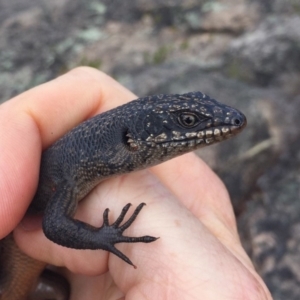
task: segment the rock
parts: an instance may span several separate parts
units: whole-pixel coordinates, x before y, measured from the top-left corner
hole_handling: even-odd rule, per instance
[[[299,284],[300,272],[300,261],[299,257],[300,245],[300,224],[299,220],[300,208],[299,200],[300,188],[299,172],[300,164],[299,148],[300,146],[299,138],[295,142],[295,147],[288,149],[281,155],[276,165],[268,169],[258,182],[259,189],[252,195],[251,200],[248,204],[244,213],[239,220],[239,228],[242,233],[242,239],[252,260],[272,292],[274,299],[299,299],[300,291]]]
[[[221,32],[225,32],[240,33],[247,29],[247,30],[251,29],[258,20],[260,15],[256,5],[249,5],[244,1],[215,1],[207,2],[202,6],[200,11],[195,11],[195,10],[185,13],[185,19],[188,25],[188,28],[193,31]]]
[[[253,31],[246,34],[237,39],[232,41],[228,51],[228,65],[227,69],[229,74],[233,77],[239,78],[263,86],[271,84],[277,84],[278,80],[283,73],[300,72],[300,31],[297,29],[300,28],[300,16],[284,16],[280,17],[269,17]]]

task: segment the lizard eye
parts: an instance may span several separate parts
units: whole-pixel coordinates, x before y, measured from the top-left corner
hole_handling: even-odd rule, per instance
[[[180,124],[184,127],[189,128],[193,127],[198,124],[199,120],[198,116],[194,115],[195,114],[188,113],[184,112],[186,113],[182,113],[178,116],[178,120]]]

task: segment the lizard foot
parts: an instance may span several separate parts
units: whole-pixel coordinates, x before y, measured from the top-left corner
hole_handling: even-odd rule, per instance
[[[102,236],[105,236],[106,245],[102,249],[106,250],[114,254],[135,268],[137,267],[131,262],[131,260],[127,257],[114,246],[114,244],[119,243],[137,243],[135,242],[149,243],[159,239],[151,236],[133,237],[122,236],[123,232],[132,224],[138,215],[145,204],[146,203],[140,203],[131,216],[124,224],[120,226],[123,220],[131,205],[129,202],[126,206],[124,206],[121,213],[117,219],[113,224],[109,225],[108,214],[110,209],[106,209],[103,214],[103,219],[104,219],[102,227],[98,229],[100,230]]]

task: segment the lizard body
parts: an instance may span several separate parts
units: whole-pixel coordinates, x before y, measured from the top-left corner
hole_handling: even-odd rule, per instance
[[[130,205],[126,205],[115,223],[108,225],[108,209],[103,214],[104,221],[103,226],[97,228],[73,218],[79,201],[85,197],[92,189],[102,181],[110,177],[150,167],[177,156],[226,139],[237,134],[246,124],[246,118],[242,113],[235,109],[220,103],[199,92],[193,92],[180,95],[158,95],[141,98],[96,116],[82,123],[70,131],[45,151],[42,156],[38,189],[29,209],[30,212],[44,212],[43,223],[43,230],[47,238],[63,246],[78,249],[103,249],[113,253],[128,263],[134,265],[124,254],[115,248],[115,243],[152,242],[157,239],[151,236],[135,237],[129,237],[123,236],[123,231],[130,226],[144,205],[143,202],[138,206],[128,221],[121,225]],[[8,291],[13,289],[8,278],[13,278],[12,274],[2,274],[2,299],[24,299],[20,296],[3,296]],[[27,259],[22,258],[20,264]]]

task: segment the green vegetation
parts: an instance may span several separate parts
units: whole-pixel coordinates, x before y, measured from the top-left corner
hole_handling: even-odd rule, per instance
[[[292,7],[295,13],[300,15],[300,5],[299,0],[295,0],[292,4]]]
[[[101,69],[102,64],[102,60],[100,58],[98,59],[90,60],[85,57],[83,57],[79,62],[78,66],[87,66],[98,69]]]
[[[171,46],[168,46],[164,45],[160,47],[152,54],[151,54],[148,52],[144,53],[144,59],[146,63],[151,64],[160,64],[164,62],[166,60],[172,49]]]
[[[180,46],[180,50],[182,50],[183,51],[188,49],[189,48],[189,44],[188,40],[186,40],[182,42]]]
[[[166,60],[168,55],[170,51],[170,48],[166,46],[162,46],[154,53],[153,58],[153,63],[156,64],[160,64]]]
[[[62,65],[58,73],[59,74],[61,75],[66,73],[72,69],[81,66],[88,66],[97,69],[101,69],[102,64],[102,60],[100,59],[91,60],[85,57],[81,58],[76,64],[72,64],[72,66]]]

